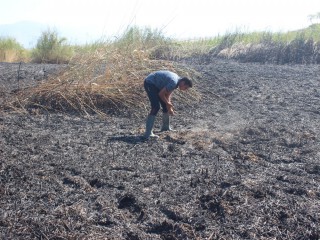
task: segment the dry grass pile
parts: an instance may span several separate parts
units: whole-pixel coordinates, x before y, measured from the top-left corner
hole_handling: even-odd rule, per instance
[[[106,114],[144,108],[146,101],[144,100],[145,94],[143,87],[143,79],[151,72],[156,70],[165,69],[172,70],[183,76],[194,77],[196,73],[191,70],[170,61],[158,60],[151,60],[146,51],[137,50],[124,52],[124,50],[103,48],[92,52],[79,55],[74,58],[63,72],[57,76],[50,77],[49,79],[36,86],[21,90],[14,94],[10,100],[6,103],[6,107],[11,109],[30,112],[30,110],[44,111],[57,111],[77,113],[84,115],[98,114],[102,116]],[[194,89],[183,98],[188,99],[198,97]],[[182,97],[178,93],[177,97]]]

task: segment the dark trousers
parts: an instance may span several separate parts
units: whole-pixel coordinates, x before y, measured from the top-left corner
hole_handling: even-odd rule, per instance
[[[157,115],[160,109],[160,104],[162,108],[162,110],[164,113],[168,112],[166,104],[163,102],[159,96],[159,92],[161,91],[152,84],[148,83],[145,80],[144,82],[144,87],[147,94],[150,102],[151,104],[151,110],[150,115]]]

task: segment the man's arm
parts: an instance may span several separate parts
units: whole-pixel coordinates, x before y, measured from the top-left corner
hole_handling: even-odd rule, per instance
[[[171,98],[172,90],[170,93],[166,88],[165,86],[159,93],[159,96],[164,103],[166,104],[168,112],[170,115],[174,115],[174,114],[173,106],[171,102]]]
[[[164,103],[168,106],[172,107],[171,98],[172,90],[170,93],[166,88],[165,86],[159,93],[159,96]]]

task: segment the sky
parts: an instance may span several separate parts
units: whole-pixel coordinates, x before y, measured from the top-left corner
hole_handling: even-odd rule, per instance
[[[128,27],[132,25],[161,30],[166,36],[181,39],[187,39],[212,37],[237,30],[252,31],[283,31],[296,30],[311,25],[308,16],[320,12],[320,0],[0,0],[0,25],[16,23],[22,21],[29,21],[41,23],[49,28],[61,29],[70,29],[71,36],[76,40],[77,36],[86,37],[90,40],[104,37],[116,37]],[[0,36],[4,34],[0,32]]]

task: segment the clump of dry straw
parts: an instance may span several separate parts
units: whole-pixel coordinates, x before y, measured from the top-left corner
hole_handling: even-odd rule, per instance
[[[137,109],[145,107],[145,93],[143,89],[143,80],[149,73],[156,70],[165,69],[171,70],[177,72],[182,75],[192,77],[193,72],[189,69],[178,65],[176,63],[164,60],[151,60],[147,51],[135,50],[123,53],[122,51],[116,49],[110,50],[101,49],[93,52],[76,56],[58,76],[53,76],[39,85],[18,92],[10,103],[10,107],[16,109],[30,110],[36,108],[49,111],[75,112],[84,115],[98,114],[102,116],[111,112],[117,112],[130,109]],[[193,89],[186,99],[195,98],[199,97]]]

